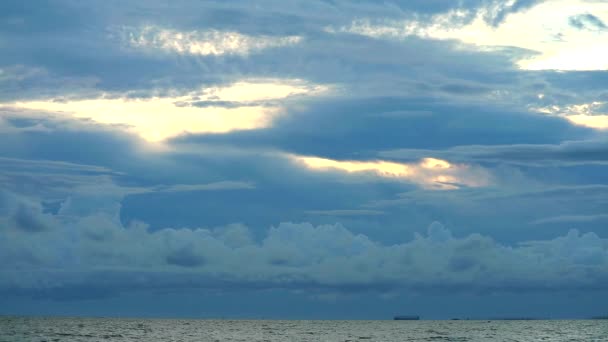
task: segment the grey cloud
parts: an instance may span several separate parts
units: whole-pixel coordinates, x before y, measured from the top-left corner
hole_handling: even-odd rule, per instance
[[[543,224],[568,223],[584,223],[596,221],[601,221],[608,220],[608,214],[597,214],[595,215],[563,215],[543,218],[532,221],[531,223],[536,225]]]
[[[247,2],[205,3],[185,1],[178,6],[167,6],[158,2],[127,1],[119,5],[99,4],[95,6],[96,16],[88,12],[92,10],[69,2],[58,1],[54,7],[47,3],[40,4],[39,8],[53,7],[49,12],[51,22],[57,13],[80,11],[94,18],[86,24],[95,28],[86,30],[67,29],[59,33],[52,30],[44,35],[37,31],[6,37],[8,45],[15,47],[15,53],[0,58],[0,64],[12,68],[10,74],[30,74],[21,78],[17,86],[14,81],[2,86],[4,99],[57,96],[58,89],[65,93],[81,94],[96,90],[139,93],[143,96],[159,89],[180,89],[185,90],[207,85],[225,83],[243,77],[282,77],[289,75],[302,78],[335,82],[340,79],[359,80],[362,74],[374,74],[389,78],[399,74],[411,74],[408,69],[428,68],[429,74],[445,73],[470,64],[470,78],[487,81],[490,77],[475,77],[480,73],[487,73],[489,69],[474,61],[477,57],[471,54],[464,58],[436,58],[447,53],[461,55],[450,48],[451,44],[432,42],[422,43],[408,39],[406,44],[388,44],[368,39],[324,34],[323,28],[330,24],[346,23],[365,14],[382,18],[441,12],[456,8],[473,9],[490,4],[508,12],[528,5],[533,1],[518,1],[512,6],[505,6],[504,1],[479,1],[463,2],[443,1],[390,2],[382,3],[367,1],[353,3],[345,1],[332,2],[312,1],[302,5],[272,1],[264,2],[268,6],[258,6]],[[228,30],[253,35],[301,35],[309,38],[296,46],[278,49],[269,49],[245,58],[230,56],[202,58],[185,58],[164,54],[152,56],[121,48],[112,31],[115,27],[144,25],[149,25],[189,31],[198,30]],[[465,86],[446,81],[445,90],[461,94],[465,87],[480,92],[488,92],[488,88],[470,81]],[[508,77],[503,68],[513,69],[510,58],[490,53],[493,57],[492,69],[501,66],[502,73],[494,72],[494,76]],[[19,43],[23,40],[38,42],[26,48]],[[71,24],[78,26],[83,25],[80,19]],[[420,56],[419,51],[428,51],[427,56]],[[391,53],[375,53],[387,49]],[[430,53],[438,49],[444,53]],[[362,41],[368,46],[362,50]],[[437,68],[438,64],[450,65]],[[114,65],[122,65],[119,71]],[[397,77],[403,81],[407,77]],[[44,55],[45,59],[35,58]]]
[[[589,30],[600,31],[608,29],[608,26],[599,18],[591,14],[587,13],[588,14],[580,14],[569,18],[569,24],[574,27],[580,29]]]
[[[12,218],[15,228],[28,232],[41,232],[49,230],[52,226],[48,220],[41,214],[37,210],[30,208],[22,204],[18,206],[18,207]]]
[[[42,160],[23,159],[15,158],[8,158],[0,157],[0,168],[4,171],[23,171],[26,169],[34,171],[47,172],[70,172],[94,174],[112,174],[119,175],[120,173],[113,171],[109,168],[93,165],[79,164],[62,161]]]
[[[251,183],[246,182],[232,181],[222,181],[206,184],[178,184],[167,186],[162,186],[154,188],[154,191],[159,192],[174,192],[197,191],[203,191],[226,190],[255,189],[255,185]]]
[[[165,258],[168,264],[180,266],[185,267],[198,267],[204,265],[205,261],[204,256],[198,254],[194,251],[192,246],[187,246],[172,252]]]
[[[239,225],[213,229],[164,229],[150,233],[145,225],[138,223],[125,227],[103,213],[74,220],[46,233],[44,237],[34,233],[18,238],[11,235],[0,241],[0,257],[6,261],[31,260],[24,265],[33,271],[28,278],[19,277],[3,264],[0,288],[4,291],[52,291],[77,286],[88,287],[107,270],[115,270],[105,282],[118,293],[139,288],[184,288],[199,287],[220,289],[233,288],[251,289],[268,287],[291,289],[317,289],[355,291],[393,291],[398,290],[428,291],[447,289],[469,292],[486,291],[595,289],[608,279],[608,241],[592,233],[581,234],[574,230],[564,236],[542,241],[525,241],[511,246],[501,244],[489,237],[478,234],[455,238],[442,224],[433,223],[425,234],[417,234],[413,240],[399,244],[385,245],[375,242],[367,236],[353,233],[339,224],[314,226],[308,223],[283,223],[269,229],[261,240],[252,240],[250,230]],[[107,230],[102,239],[86,232]],[[134,277],[147,280],[133,283]]]
[[[379,152],[380,157],[409,160],[425,157],[433,157],[462,162],[493,162],[546,167],[548,165],[555,165],[608,164],[608,140],[600,139],[596,140],[574,141],[565,141],[558,144],[524,144],[502,145],[480,145],[458,146],[443,150],[425,150],[403,149]]]
[[[501,0],[497,1],[485,1],[484,4],[489,5],[492,10],[487,13],[486,20],[496,26],[502,22],[508,15],[514,13],[530,8],[539,3],[546,1],[547,0],[516,0],[512,2]]]
[[[306,211],[307,214],[316,215],[337,216],[335,217],[344,216],[375,216],[384,214],[384,212],[376,210],[354,209],[337,209],[335,210],[312,210]]]
[[[26,233],[38,233],[47,232],[55,228],[59,222],[51,215],[43,212],[43,206],[34,199],[28,198],[10,193],[5,190],[0,188],[0,230],[5,230],[3,234],[10,234],[5,229],[12,229]]]
[[[232,108],[236,108],[241,107],[247,105],[240,102],[230,101],[197,101],[192,103],[193,106],[204,108],[207,107],[217,107]]]
[[[419,189],[402,193],[396,196],[372,200],[361,207],[368,209],[385,211],[387,216],[395,219],[397,223],[386,227],[385,232],[390,230],[393,241],[398,236],[397,232],[405,230],[409,232],[412,226],[426,224],[432,220],[441,220],[449,223],[449,227],[455,234],[461,236],[480,232],[506,244],[513,244],[524,238],[542,240],[549,239],[558,234],[565,234],[570,228],[578,228],[584,233],[594,231],[605,238],[605,225],[603,220],[590,220],[586,222],[558,222],[543,224],[531,224],[535,220],[561,215],[573,216],[602,214],[608,206],[608,186],[602,184],[574,185],[559,185],[559,177],[555,185],[551,185],[550,174],[544,169],[540,169],[539,181],[521,177],[520,172],[513,169],[515,175],[510,175],[510,171],[501,173],[499,168],[494,170],[498,184],[484,188],[462,188],[457,190],[436,192]],[[581,171],[575,170],[575,175]],[[401,226],[397,222],[403,222]]]
[[[177,146],[186,143],[213,144],[234,144],[262,148],[277,148],[298,154],[313,155],[338,159],[353,159],[378,158],[377,151],[402,148],[415,149],[439,149],[460,145],[490,144],[495,145],[518,144],[556,144],[564,140],[581,139],[590,133],[588,129],[573,126],[563,119],[531,114],[521,110],[509,110],[503,106],[488,104],[482,107],[434,98],[418,97],[363,96],[359,98],[334,98],[311,101],[305,104],[304,110],[296,111],[278,119],[273,127],[252,131],[234,132],[221,135],[185,135],[171,140]],[[433,115],[392,115],[399,111],[429,113]],[[319,127],[331,127],[332,129],[319,129]]]

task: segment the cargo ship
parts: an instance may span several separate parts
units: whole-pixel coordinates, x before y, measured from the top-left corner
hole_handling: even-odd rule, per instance
[[[394,320],[420,320],[420,317],[416,315],[401,315],[397,316],[394,316]]]

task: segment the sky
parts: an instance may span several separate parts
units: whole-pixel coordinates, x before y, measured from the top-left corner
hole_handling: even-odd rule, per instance
[[[88,2],[72,0],[0,1],[0,314],[164,317],[328,319],[388,319],[401,314],[435,318],[535,317],[576,318],[607,314],[608,290],[608,2],[601,0],[310,0],[210,1],[115,0]]]

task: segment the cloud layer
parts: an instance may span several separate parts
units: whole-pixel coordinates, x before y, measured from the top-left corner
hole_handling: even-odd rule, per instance
[[[608,241],[592,233],[582,234],[572,229],[567,235],[544,241],[524,241],[512,246],[501,244],[489,237],[476,234],[456,238],[441,223],[433,222],[425,232],[404,243],[385,245],[371,240],[368,236],[353,233],[340,224],[314,226],[309,223],[283,223],[269,229],[259,241],[246,226],[236,224],[212,229],[188,229],[168,228],[150,232],[145,224],[136,222],[124,228],[114,215],[95,214],[83,217],[71,217],[66,213],[56,216],[41,213],[39,208],[23,203],[11,211],[9,223],[4,226],[0,247],[1,259],[10,262],[3,264],[1,290],[34,294],[41,292],[100,285],[99,281],[112,292],[120,293],[145,288],[168,288],[247,289],[268,287],[297,290],[305,288],[333,292],[367,291],[385,293],[396,291],[430,292],[447,290],[465,292],[576,289],[600,289],[608,278]]]
[[[22,307],[26,300],[73,299],[156,292],[161,300],[184,289],[208,289],[238,297],[253,290],[261,297],[244,300],[244,304],[265,300],[284,290],[304,297],[353,295],[351,301],[413,293],[424,307],[440,312],[446,305],[432,304],[434,295],[474,298],[503,308],[495,293],[524,294],[532,299],[566,290],[575,297],[605,291],[607,280],[608,136],[607,9],[605,1],[568,0],[358,1],[179,1],[135,0],[99,2],[92,6],[69,0],[0,3],[0,63],[0,307]]]

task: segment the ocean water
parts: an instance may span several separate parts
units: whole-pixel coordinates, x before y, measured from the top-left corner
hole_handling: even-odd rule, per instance
[[[603,320],[525,321],[319,321],[243,320],[187,320],[135,319],[79,318],[48,318],[0,317],[0,342],[43,341],[49,342],[70,341],[126,341],[157,342],[173,341],[177,342],[204,341],[322,341],[335,342],[388,341],[587,341],[608,341],[608,321]]]

